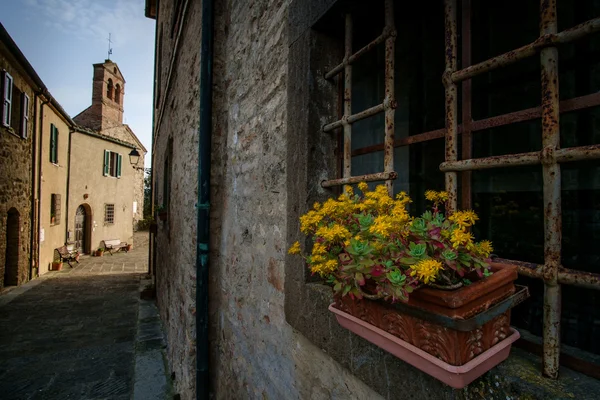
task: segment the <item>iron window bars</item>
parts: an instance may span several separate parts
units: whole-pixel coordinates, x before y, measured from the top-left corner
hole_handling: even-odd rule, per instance
[[[561,265],[562,218],[561,201],[561,163],[585,160],[600,159],[600,145],[560,148],[559,118],[561,113],[588,108],[600,105],[600,92],[559,102],[558,45],[581,39],[600,30],[600,18],[595,18],[559,33],[557,29],[557,17],[556,0],[540,0],[540,36],[534,42],[471,66],[471,0],[462,1],[462,70],[457,70],[457,0],[444,0],[445,28],[445,71],[442,78],[446,93],[445,128],[394,140],[394,113],[396,106],[394,91],[394,45],[396,34],[393,10],[393,0],[385,0],[385,26],[381,35],[357,52],[352,53],[352,16],[347,14],[345,20],[345,54],[343,62],[324,75],[329,80],[344,70],[343,117],[339,120],[324,126],[322,131],[329,132],[343,126],[343,178],[322,181],[323,188],[367,181],[384,181],[392,194],[392,180],[398,176],[393,169],[393,148],[445,137],[445,161],[439,167],[445,174],[445,186],[450,198],[449,210],[457,210],[457,172],[462,171],[462,208],[471,208],[471,171],[492,168],[534,165],[542,164],[544,216],[544,265],[514,261],[508,261],[518,266],[519,274],[543,280],[544,284],[543,339],[543,375],[554,379],[558,378],[560,348],[561,283],[600,290],[600,274],[583,272],[565,268]],[[475,121],[471,118],[471,78],[533,56],[540,52],[542,106]],[[472,159],[471,136],[473,132],[535,119],[542,117],[542,151]],[[385,42],[385,97],[383,103],[352,115],[352,63],[382,42]],[[385,139],[384,143],[351,151],[352,123],[385,111]],[[384,150],[384,172],[351,177],[351,157]],[[459,127],[457,118],[458,106],[457,83],[462,83],[463,124]],[[463,134],[462,147],[462,160],[458,160],[458,134]]]

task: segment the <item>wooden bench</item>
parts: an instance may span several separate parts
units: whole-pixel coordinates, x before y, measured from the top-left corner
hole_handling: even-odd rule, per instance
[[[59,256],[60,261],[62,262],[66,261],[72,268],[71,260],[76,262],[79,263],[78,259],[79,255],[78,251],[74,249],[74,244],[67,244],[55,249]]]
[[[112,255],[113,255],[113,251],[117,252],[123,250],[128,253],[128,245],[126,242],[122,242],[118,239],[112,239],[110,240],[105,240],[103,241],[104,245],[104,248]]]

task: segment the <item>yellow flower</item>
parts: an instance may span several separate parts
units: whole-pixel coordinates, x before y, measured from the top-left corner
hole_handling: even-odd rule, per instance
[[[313,255],[310,257],[310,261],[313,265],[316,264],[322,263],[326,261],[326,258],[322,255]]]
[[[351,197],[352,195],[353,197],[354,193],[352,186],[348,185],[345,185],[344,187],[345,193],[346,195]]]
[[[300,254],[301,251],[300,244],[297,240],[289,249],[288,252],[290,254]]]
[[[352,235],[345,226],[338,224],[334,224],[330,227],[325,226],[320,228],[316,231],[316,235],[324,239],[329,242],[343,241],[351,237]]]
[[[313,209],[317,211],[321,208],[321,204],[319,202],[315,202],[313,206]]]
[[[363,193],[367,193],[369,189],[368,186],[369,185],[365,182],[360,182],[357,186]]]
[[[417,279],[426,284],[427,284],[435,280],[439,271],[443,268],[442,263],[436,260],[430,259],[426,259],[428,260],[423,260],[416,264],[411,267],[411,276],[417,277]]]
[[[472,248],[473,244],[472,242],[473,238],[472,234],[467,232],[462,228],[460,229],[456,229],[452,232],[451,236],[451,240],[452,244],[455,249],[462,245],[468,249]]]
[[[379,216],[375,218],[375,219],[373,224],[369,227],[369,232],[380,235],[385,238],[389,237],[392,230],[393,226],[390,220],[390,217],[386,216]]]
[[[427,190],[425,193],[425,198],[428,200],[433,202],[437,204],[438,203],[446,202],[448,200],[449,196],[447,192],[446,191],[442,191],[438,192],[431,190]]]
[[[396,200],[397,204],[406,205],[407,203],[411,203],[412,201],[405,191],[400,191],[396,196]]]
[[[476,248],[477,252],[482,256],[486,258],[490,257],[489,256],[493,251],[493,247],[490,241],[486,240],[477,243]]]
[[[327,247],[321,243],[320,242],[316,242],[313,247],[312,252],[313,255],[322,255],[327,253]]]
[[[463,211],[457,211],[447,218],[458,225],[462,228],[471,226],[479,219],[475,212],[471,210],[467,210]]]
[[[315,211],[309,211],[308,213],[300,217],[300,222],[301,226],[300,228],[301,232],[305,234],[309,234],[313,232],[324,217],[321,214]]]
[[[328,275],[335,271],[336,270],[338,266],[338,262],[335,260],[329,260],[321,262],[312,265],[311,268],[311,272],[315,273],[319,273],[323,277]]]

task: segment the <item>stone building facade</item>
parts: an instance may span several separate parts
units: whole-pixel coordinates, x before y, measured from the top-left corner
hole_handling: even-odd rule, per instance
[[[362,32],[378,36],[383,19],[383,2],[373,7],[373,14],[361,9],[357,2],[329,0],[263,1],[214,1],[213,60],[202,60],[202,1],[146,1],[146,15],[156,20],[155,123],[153,137],[153,199],[167,211],[151,241],[158,304],[167,332],[169,365],[175,376],[175,390],[185,399],[196,398],[196,392],[209,390],[216,398],[337,399],[413,398],[424,399],[519,398],[523,393],[532,398],[587,397],[599,387],[599,381],[565,369],[558,381],[541,377],[540,357],[514,348],[509,359],[463,390],[454,390],[342,328],[327,309],[332,300],[331,289],[309,276],[301,259],[287,255],[288,246],[300,238],[298,218],[314,203],[340,193],[320,186],[322,181],[340,176],[340,136],[322,132],[323,125],[340,118],[342,81],[325,79],[324,75],[344,59],[344,10],[368,22]],[[437,119],[434,108],[444,112],[443,85],[443,50],[431,65],[442,66],[440,71],[418,63],[428,60],[427,46],[411,46],[410,39],[430,41],[443,49],[443,7],[429,9],[423,4],[405,12],[396,58],[406,54],[417,67],[400,66],[398,118],[398,137],[410,143],[410,136]],[[201,81],[202,63],[212,61],[210,223],[208,284],[200,278],[205,250],[194,222],[206,204],[199,204],[198,164],[201,160],[200,138],[202,85]],[[432,181],[417,183],[443,187],[443,176],[438,167],[443,158],[443,139],[440,161],[437,147],[399,150],[399,185],[408,185],[411,191],[421,191],[421,186],[409,186],[435,168]],[[210,384],[206,388],[195,368],[203,364],[200,333],[208,319]],[[358,82],[383,92],[382,82],[357,75]],[[496,184],[503,179],[494,176],[474,186],[474,192]],[[208,289],[208,316],[196,300],[203,296]],[[369,60],[381,68],[383,52]],[[370,92],[359,100],[366,102],[374,95]],[[489,100],[488,104],[503,105],[503,101]],[[411,119],[413,115],[424,116],[425,121]],[[369,42],[359,40],[355,50]],[[530,175],[521,171],[519,180]],[[526,22],[536,21],[528,14]],[[375,139],[365,145],[378,145]]]
[[[11,93],[10,109],[4,102],[0,107],[0,114],[3,118],[0,128],[0,289],[7,286],[19,285],[29,280],[33,261],[31,257],[33,227],[32,223],[33,217],[34,169],[33,158],[36,136],[34,130],[34,110],[38,108],[36,93],[37,84],[27,68],[26,61],[4,28],[0,24],[0,92],[3,100],[7,91]],[[23,125],[24,115],[28,115],[27,123]],[[9,121],[4,120],[5,111],[9,117]]]

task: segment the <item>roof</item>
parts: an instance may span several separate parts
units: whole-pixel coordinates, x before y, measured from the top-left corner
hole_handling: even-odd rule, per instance
[[[24,55],[1,23],[0,24],[0,40],[8,49],[35,84],[37,86],[36,91],[48,99],[51,104],[62,117],[72,126],[75,125],[71,118],[58,102],[51,94],[35,70]]]
[[[112,70],[108,70],[115,75],[116,75],[124,82],[122,83],[126,83],[126,82],[122,73],[117,63],[109,59],[104,59],[106,60],[102,63],[97,63],[93,64],[94,69],[98,67],[102,67],[106,69],[110,66],[111,67],[116,68],[118,74],[115,74]]]
[[[138,148],[135,144],[130,143],[110,136],[105,135],[93,130],[84,127],[76,124],[74,124],[73,128],[75,132],[81,133],[90,136],[94,137],[111,142],[117,144],[133,149]]]
[[[145,15],[147,18],[156,19],[157,15],[157,0],[145,0]]]

